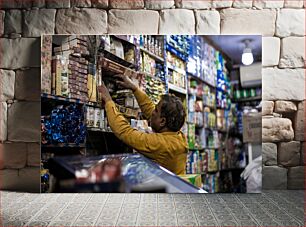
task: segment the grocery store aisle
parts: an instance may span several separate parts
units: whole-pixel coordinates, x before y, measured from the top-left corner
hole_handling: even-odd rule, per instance
[[[265,191],[261,194],[207,194],[203,195],[195,194],[36,194],[9,192],[1,192],[1,202],[3,225],[8,226],[114,226],[205,226],[304,226],[304,191]]]

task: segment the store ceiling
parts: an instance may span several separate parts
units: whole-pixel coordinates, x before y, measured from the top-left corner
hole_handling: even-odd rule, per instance
[[[250,45],[254,58],[254,62],[261,62],[262,54],[262,36],[260,35],[216,35],[212,36],[204,36],[213,46],[219,50],[229,58],[231,62],[230,62],[232,66],[239,65],[241,65],[241,56],[243,52],[245,46],[243,42],[243,40],[247,39],[251,40]]]

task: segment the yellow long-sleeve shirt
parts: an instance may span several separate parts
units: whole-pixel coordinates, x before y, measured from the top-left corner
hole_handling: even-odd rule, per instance
[[[147,157],[176,174],[185,174],[185,168],[187,156],[187,143],[185,137],[182,132],[145,133],[132,128],[128,122],[117,109],[113,101],[107,101],[105,107],[105,108],[109,124],[115,135],[126,144],[132,147]],[[138,88],[134,93],[134,94],[143,113],[146,119],[150,118],[155,106],[145,93],[144,93]]]

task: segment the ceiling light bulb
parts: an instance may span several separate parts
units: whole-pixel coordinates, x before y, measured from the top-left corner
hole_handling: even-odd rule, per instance
[[[242,63],[245,65],[250,65],[252,64],[254,60],[252,52],[250,48],[245,48],[242,55]]]

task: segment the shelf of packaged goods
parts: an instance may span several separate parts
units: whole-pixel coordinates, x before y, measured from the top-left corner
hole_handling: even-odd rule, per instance
[[[186,62],[187,60],[187,56],[182,53],[178,50],[172,46],[170,44],[166,43],[166,50],[170,52],[175,55],[181,59]]]
[[[71,143],[59,143],[57,144],[42,144],[41,147],[56,148],[68,148],[66,147],[73,148],[85,148],[86,146],[86,144],[84,143],[79,144]]]
[[[41,96],[41,98],[43,98],[55,100],[67,102],[80,104],[84,104],[86,103],[78,99],[64,97],[60,96],[52,95],[44,93],[42,93]]]
[[[100,61],[102,66],[104,69],[112,72],[116,74],[123,74],[127,76],[134,77],[136,78],[138,74],[137,72],[114,61],[105,57],[101,57]]]
[[[126,43],[130,45],[133,45],[135,48],[136,46],[133,42],[129,41],[125,35],[111,35],[114,37],[120,40],[125,42]]]
[[[175,66],[172,66],[172,65],[168,63],[167,65],[168,69],[170,69],[177,72],[178,73],[184,75],[186,75],[186,71]]]
[[[142,74],[156,80],[158,80],[164,84],[167,82],[164,81],[160,78],[152,75],[152,74],[145,72],[141,72],[143,71],[139,72],[139,74]]]
[[[187,94],[187,90],[183,88],[182,88],[170,83],[168,83],[168,87],[170,91],[171,90],[185,95]]]
[[[164,62],[164,59],[161,57],[153,53],[142,47],[140,47],[140,50],[147,54],[151,57],[160,62]]]
[[[260,96],[256,96],[254,97],[244,98],[238,99],[232,102],[243,102],[254,101],[258,101],[262,100],[262,97]]]
[[[192,79],[194,79],[206,84],[207,85],[213,88],[216,88],[216,85],[214,85],[207,81],[203,79],[192,74],[188,73],[188,76]]]
[[[103,51],[104,57],[121,65],[125,67],[131,68],[135,69],[136,67],[137,66],[133,63],[129,62],[124,59],[123,59],[112,53],[106,50]]]
[[[216,90],[221,92],[226,95],[230,98],[232,98],[231,93],[230,95],[229,91],[223,90],[219,88],[216,89]]]

